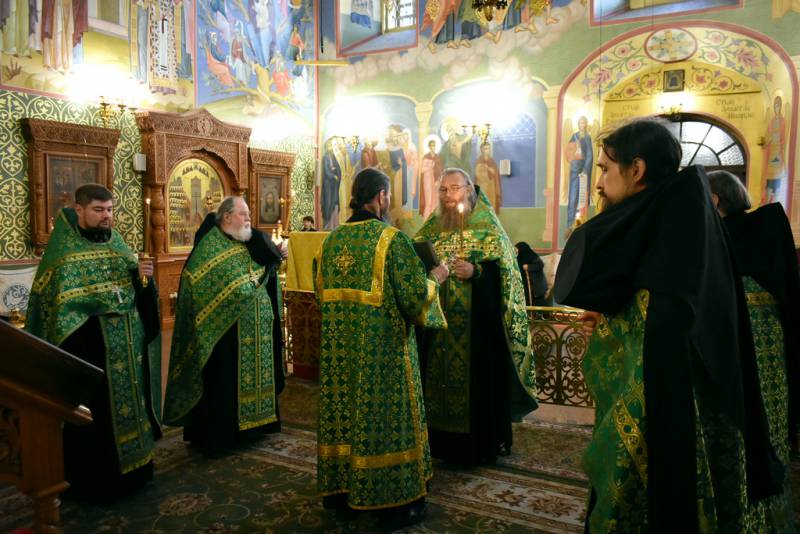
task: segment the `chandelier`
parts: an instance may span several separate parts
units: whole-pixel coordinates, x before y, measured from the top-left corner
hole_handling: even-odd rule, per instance
[[[483,15],[487,21],[491,21],[493,18],[493,13],[494,9],[506,9],[509,3],[505,0],[472,0],[472,8],[476,10],[483,10]]]

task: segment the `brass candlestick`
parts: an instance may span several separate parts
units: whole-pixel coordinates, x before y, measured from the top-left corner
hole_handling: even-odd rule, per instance
[[[150,235],[150,207],[151,199],[148,197],[144,199],[145,204],[144,207],[144,242],[143,253],[140,259],[145,261],[150,260],[149,251],[150,245],[149,241]],[[148,277],[146,276],[141,276],[141,282],[143,287],[147,287],[149,282]]]
[[[279,204],[282,206],[286,206],[286,212],[287,218],[291,223],[291,217],[290,219],[291,211],[291,206],[295,199],[295,191],[290,189],[290,193],[288,198],[280,197],[279,200]],[[289,229],[290,223],[287,227],[287,231]]]

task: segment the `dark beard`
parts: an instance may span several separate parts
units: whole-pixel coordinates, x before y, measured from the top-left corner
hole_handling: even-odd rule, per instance
[[[440,204],[438,209],[440,218],[440,227],[442,231],[450,232],[459,230],[462,218],[462,214],[460,214],[456,208],[450,209],[445,208]],[[465,203],[464,206],[463,220],[466,222],[470,216],[472,211],[469,207],[469,203]]]
[[[84,229],[79,227],[80,232],[83,237],[92,242],[97,243],[104,243],[109,241],[111,237],[111,229],[99,228],[101,227]]]

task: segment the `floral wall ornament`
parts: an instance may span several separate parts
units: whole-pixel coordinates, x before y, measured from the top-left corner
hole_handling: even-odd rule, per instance
[[[644,43],[645,50],[649,57],[655,60],[663,63],[667,63],[683,61],[689,58],[696,52],[698,45],[696,38],[688,31],[682,28],[675,27],[656,31],[649,35]]]

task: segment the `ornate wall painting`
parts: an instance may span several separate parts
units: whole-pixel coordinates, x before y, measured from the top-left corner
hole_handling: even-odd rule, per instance
[[[363,41],[380,36],[381,30],[382,0],[336,0],[335,12],[337,16],[338,34],[337,38],[339,53]]]
[[[183,93],[185,89],[180,80],[192,80],[195,42],[195,2],[190,0],[132,0],[129,13],[130,70],[133,77],[155,94],[170,95]],[[193,99],[194,94],[188,94],[189,97]]]
[[[569,17],[569,13],[559,13],[559,8],[570,5],[571,0],[515,0],[508,2],[508,8],[493,10],[491,21],[487,18],[484,11],[473,9],[471,0],[437,0],[421,2],[421,23],[420,30],[430,52],[436,53],[440,44],[449,49],[468,48],[472,46],[468,41],[485,37],[488,41],[497,44],[504,32],[538,35],[554,25]]]
[[[168,206],[167,229],[169,238],[168,245],[168,252],[182,252],[191,250],[195,233],[207,215],[217,209],[225,194],[220,176],[212,166],[201,160],[192,158],[182,161],[173,171],[168,181]]]
[[[466,84],[440,94],[434,101],[428,131],[437,134],[442,143],[438,154],[443,168],[457,167],[465,170],[487,186],[491,181],[488,176],[499,174],[499,161],[510,160],[510,174],[500,176],[493,199],[498,213],[503,208],[524,208],[543,207],[545,203],[547,110],[541,97],[542,85],[534,83],[533,94],[514,94],[514,89],[492,81],[481,81]],[[498,97],[504,105],[492,107],[478,95],[503,94],[507,91],[508,97]],[[484,109],[476,114],[475,107]]]
[[[725,9],[731,9],[740,8],[743,4],[743,0],[701,0],[697,2],[692,2],[688,10],[684,0],[590,0],[591,4],[590,18],[591,24],[596,25],[619,23],[624,23],[641,20],[650,21],[661,18],[673,17],[677,15],[698,14]]]
[[[0,44],[2,51],[0,62],[0,83],[3,87],[64,95],[80,100],[95,101],[102,95],[111,100],[122,99],[126,104],[141,107],[186,109],[194,103],[191,47],[194,25],[193,2],[169,0],[140,0],[134,3],[109,0],[90,1],[84,0],[41,2],[34,3],[12,0],[10,16],[0,22]],[[143,11],[146,15],[140,20],[141,26],[137,26],[137,11]],[[62,36],[64,39],[52,39],[48,35]],[[157,77],[170,83],[157,83]],[[30,5],[35,5],[35,11],[30,11]]]
[[[563,159],[564,171],[560,185],[560,204],[567,204],[567,209],[564,224],[567,228],[573,226],[579,217],[583,222],[593,213],[596,202],[594,187],[596,177],[595,166],[597,159],[595,139],[600,128],[598,120],[587,113],[582,113],[576,118],[565,118],[562,125],[562,140],[566,140],[563,151]]]
[[[314,68],[299,64],[299,60],[314,59],[314,17],[312,0],[289,0],[278,2],[263,0],[234,1],[230,0],[198,0],[197,5],[197,105],[206,105],[230,99],[232,108],[224,118],[241,123],[248,122],[241,118],[267,116],[275,108],[281,108],[299,116],[309,125],[314,124]],[[238,120],[229,115],[236,113],[241,116]]]
[[[772,0],[772,18],[774,19],[781,18],[791,11],[800,12],[800,5],[796,1],[790,0]]]
[[[333,229],[350,216],[348,206],[353,176],[365,167],[376,167],[389,175],[392,185],[391,216],[398,224],[411,217],[419,191],[419,124],[415,103],[407,97],[387,95],[373,95],[336,103],[325,113],[321,133],[321,196],[322,228]]]
[[[784,101],[784,96],[782,92],[776,92],[771,108],[768,113],[767,125],[763,137],[763,144],[762,148],[764,152],[762,170],[763,181],[761,187],[761,205],[778,201],[785,203],[788,195],[789,178],[787,160],[789,150],[787,146],[789,135],[787,117],[792,117],[791,103]]]
[[[336,54],[341,57],[350,57],[405,49],[416,46],[418,37],[418,0],[400,0],[393,2],[385,2],[381,0],[336,0],[334,9],[336,26]]]
[[[678,94],[665,92],[665,71],[681,70],[685,72],[685,94],[677,111],[685,113],[698,113],[714,119],[740,135],[747,158],[748,189],[755,203],[778,201],[800,221],[798,207],[791,204],[795,155],[789,147],[795,144],[798,100],[796,73],[787,54],[769,38],[747,28],[730,24],[686,21],[677,26],[668,23],[626,33],[603,45],[603,49],[592,54],[565,81],[561,90],[559,116],[563,127],[557,144],[563,154],[576,127],[577,117],[586,112],[605,125],[633,117],[671,113],[661,97]],[[569,163],[563,157],[558,159],[559,190],[557,242],[562,247],[567,226]],[[657,51],[653,43],[665,45]],[[565,127],[570,119],[573,123],[570,128]]]

